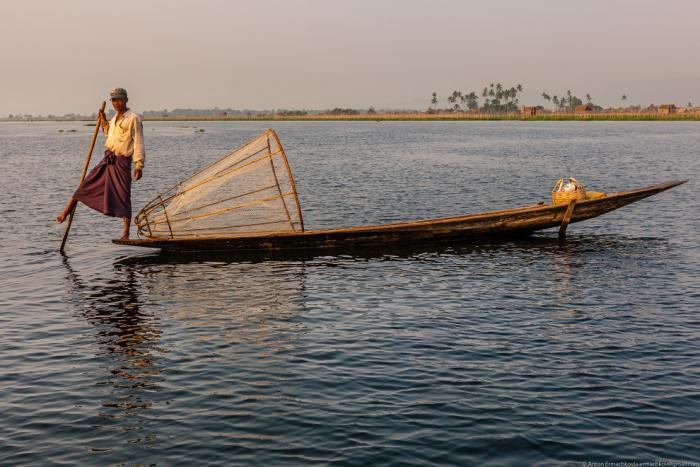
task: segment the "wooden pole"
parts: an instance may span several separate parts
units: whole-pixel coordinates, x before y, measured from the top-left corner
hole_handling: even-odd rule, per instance
[[[565,212],[559,231],[559,238],[563,240],[566,236],[566,231],[570,221],[573,214],[576,203],[576,199],[572,199],[569,203]]]
[[[100,127],[99,113],[98,118],[89,148],[87,154],[86,159],[79,184],[82,183],[87,173],[91,157]],[[65,230],[59,252],[63,254],[65,245],[68,237],[72,222],[77,205],[77,202],[73,207],[69,214],[69,218]],[[100,112],[104,112],[106,101],[103,101],[100,108]]]

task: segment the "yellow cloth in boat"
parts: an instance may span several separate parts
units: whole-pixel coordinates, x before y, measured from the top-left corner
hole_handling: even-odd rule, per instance
[[[586,190],[586,200],[590,200],[603,198],[607,195],[603,192],[591,191]]]

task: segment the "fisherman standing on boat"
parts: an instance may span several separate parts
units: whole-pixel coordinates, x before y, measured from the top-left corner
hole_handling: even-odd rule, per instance
[[[133,178],[136,182],[142,177],[145,155],[142,121],[140,116],[132,112],[127,106],[128,100],[127,91],[122,88],[115,88],[110,93],[111,102],[116,114],[109,122],[103,111],[99,110],[99,123],[106,137],[104,157],[100,163],[94,167],[75,192],[62,212],[56,219],[58,223],[63,223],[78,201],[108,216],[122,218],[124,225],[121,239],[128,239],[132,213],[131,202],[131,163],[133,158],[134,164]]]

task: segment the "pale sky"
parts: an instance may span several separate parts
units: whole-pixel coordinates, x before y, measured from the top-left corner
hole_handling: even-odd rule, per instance
[[[111,2],[96,0],[0,0],[0,116],[18,113],[49,114],[93,112],[112,86],[128,88],[131,107],[138,111],[187,107],[320,109],[336,107],[426,108],[432,91],[436,91],[445,106],[445,96],[453,90],[480,92],[487,83],[500,82],[509,87],[521,83],[525,89],[521,104],[542,104],[541,91],[562,96],[568,88],[581,97],[589,92],[600,106],[619,105],[623,92],[631,104],[700,103],[700,0],[182,0],[124,0]]]

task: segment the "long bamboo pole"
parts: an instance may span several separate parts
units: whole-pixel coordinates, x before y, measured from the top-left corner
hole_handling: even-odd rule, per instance
[[[99,113],[98,118],[89,148],[87,154],[86,159],[79,184],[82,183],[87,173],[91,157],[100,127]],[[69,214],[69,218],[65,230],[61,245],[59,251],[60,253],[64,253],[64,249],[70,230],[77,205],[77,202],[73,207]],[[100,108],[100,113],[104,112],[106,101],[103,101]]]

